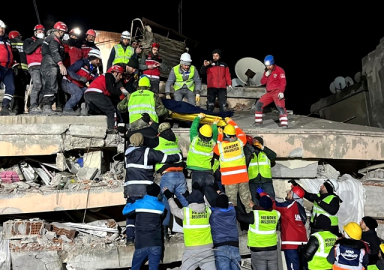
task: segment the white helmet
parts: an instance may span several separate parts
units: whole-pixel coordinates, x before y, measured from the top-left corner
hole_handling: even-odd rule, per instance
[[[0,22],[0,27],[2,28],[6,28],[6,27],[3,21],[1,19]]]
[[[88,54],[88,57],[92,56],[96,57],[100,59],[103,59],[101,58],[101,54],[100,50],[96,49],[91,49]]]
[[[130,32],[126,31],[123,31],[121,37],[123,39],[131,39],[131,37]]]
[[[334,192],[335,192],[339,189],[339,185],[337,181],[333,179],[329,179],[324,182],[328,182],[332,187]]]
[[[180,61],[188,62],[192,62],[192,61],[191,57],[189,53],[183,53],[180,58]]]

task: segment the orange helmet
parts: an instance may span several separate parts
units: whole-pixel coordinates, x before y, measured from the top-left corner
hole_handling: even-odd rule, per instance
[[[21,35],[18,31],[14,30],[12,31],[10,31],[8,35],[9,37],[9,38],[13,39],[14,38],[22,36]]]
[[[66,24],[60,21],[59,21],[55,23],[53,28],[57,30],[64,31],[62,32],[67,32],[68,30],[68,28]]]

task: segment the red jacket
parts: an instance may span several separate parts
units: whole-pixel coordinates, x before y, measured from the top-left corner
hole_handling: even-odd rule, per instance
[[[28,38],[25,40],[23,45],[24,51],[26,54],[26,56],[28,67],[36,66],[40,66],[43,57],[42,54],[42,45],[43,39],[39,39],[33,36],[34,37]]]
[[[306,244],[308,240],[305,225],[302,220],[306,221],[306,216],[305,209],[298,203],[296,201],[290,200],[280,203],[273,200],[273,208],[281,213],[281,249],[284,250],[293,249],[297,249],[301,244]],[[268,194],[264,192],[260,194],[261,197]]]
[[[12,68],[13,64],[14,66],[14,62],[11,44],[10,39],[9,41],[8,36],[4,35],[5,36],[0,37],[0,66],[3,66],[7,68]]]
[[[207,66],[202,66],[200,71],[201,75],[207,74],[207,88],[225,88],[228,86],[232,85],[231,75],[230,74],[228,66],[224,62],[218,61],[217,63],[213,62],[211,65]]]
[[[105,74],[99,75],[96,79],[91,82],[85,93],[91,92],[95,92],[105,94],[103,95],[109,96],[111,95],[109,91],[107,89],[107,85],[106,81]]]
[[[143,74],[147,75],[149,78],[153,78],[160,79],[160,69],[158,66],[157,68],[151,69],[147,69],[143,70]],[[151,55],[153,54],[149,54],[148,56],[147,54],[145,61],[145,65],[153,65],[157,63],[161,63],[162,61],[162,60],[158,55],[156,56]]]
[[[276,65],[275,66],[270,75],[267,77],[264,72],[263,76],[260,81],[262,85],[266,85],[266,91],[270,92],[271,91],[275,91],[275,90],[282,93],[285,91],[286,86],[286,82],[285,71],[280,67]]]
[[[83,58],[83,54],[81,48],[76,47],[68,45],[69,44],[64,44],[64,48],[66,56],[65,55],[64,66],[67,68],[71,65],[75,63],[77,61]]]

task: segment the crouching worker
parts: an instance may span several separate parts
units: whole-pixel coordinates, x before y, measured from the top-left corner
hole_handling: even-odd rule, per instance
[[[123,215],[127,216],[136,215],[135,228],[136,228],[135,249],[132,261],[132,266],[131,270],[140,270],[144,262],[148,259],[149,269],[153,270],[158,269],[160,263],[162,251],[162,221],[164,210],[164,204],[158,200],[158,196],[160,193],[160,187],[155,183],[154,183],[146,187],[147,194],[141,199],[137,200],[133,203],[127,203],[123,210]]]

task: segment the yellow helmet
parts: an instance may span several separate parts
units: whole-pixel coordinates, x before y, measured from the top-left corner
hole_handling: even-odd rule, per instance
[[[380,250],[381,248],[382,253],[384,253],[384,243],[380,245]]]
[[[210,125],[206,124],[202,126],[199,130],[200,134],[201,134],[205,137],[212,137],[212,127]]]
[[[138,86],[141,87],[150,87],[151,85],[150,80],[147,76],[143,76],[139,79]]]
[[[232,136],[236,135],[236,131],[234,126],[230,124],[229,124],[225,126],[223,132],[228,135],[231,136]]]
[[[362,230],[360,226],[360,225],[355,222],[351,222],[347,224],[343,227],[343,228],[346,233],[347,233],[350,238],[357,240],[361,240],[362,234]]]

